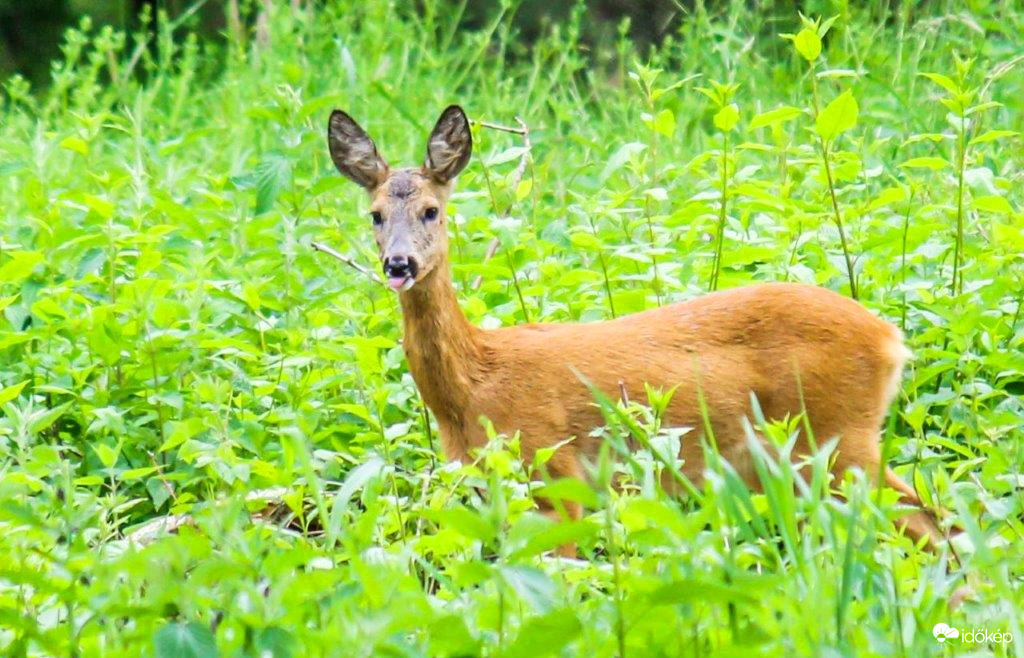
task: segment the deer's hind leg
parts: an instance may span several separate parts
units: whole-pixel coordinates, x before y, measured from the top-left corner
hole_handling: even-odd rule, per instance
[[[928,550],[935,551],[938,543],[944,540],[944,536],[933,513],[923,507],[923,503],[912,487],[902,480],[887,466],[882,470],[883,482],[877,482],[881,464],[879,434],[878,430],[849,430],[841,437],[833,470],[835,476],[840,479],[846,471],[852,468],[860,468],[874,485],[879,486],[883,484],[897,491],[900,495],[900,503],[918,509],[897,518],[894,524],[916,543],[923,538],[927,540],[925,545]]]
[[[911,512],[897,519],[896,526],[901,529],[916,543],[923,538],[927,538],[926,546],[930,551],[935,551],[937,546],[945,537],[933,513],[923,507],[922,501],[910,485],[903,480],[891,468],[886,467],[884,472],[885,484],[901,493],[900,502],[919,508],[917,511]]]

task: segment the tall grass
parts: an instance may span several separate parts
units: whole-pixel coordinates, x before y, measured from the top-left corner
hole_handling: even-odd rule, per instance
[[[1013,643],[953,647],[952,651],[1021,654],[1022,328],[1021,68],[1017,65],[1024,14],[1010,3],[902,5],[893,21],[883,3],[844,4],[813,64],[779,35],[807,28],[788,8],[700,4],[658,48],[640,54],[625,36],[608,45],[581,42],[584,6],[527,46],[512,28],[513,2],[476,30],[461,29],[447,7],[429,0],[415,8],[404,3],[280,4],[224,47],[190,37],[188,20],[160,21],[158,48],[85,24],[70,33],[48,89],[32,91],[18,78],[4,83],[0,101],[0,647],[5,655],[777,655],[923,655],[949,651],[931,635],[934,624],[1013,633]],[[452,198],[454,275],[467,316],[486,327],[529,321],[599,320],[754,281],[797,280],[851,292],[883,317],[900,320],[915,355],[883,440],[891,464],[963,529],[959,563],[920,551],[894,532],[895,498],[856,473],[837,483],[826,476],[834,437],[817,437],[817,454],[791,456],[801,418],[751,421],[771,447],[751,441],[763,487],[751,492],[727,462],[716,458],[700,486],[687,481],[673,456],[692,433],[660,423],[668,391],[635,401],[604,400],[606,450],[591,466],[591,481],[531,482],[545,463],[520,464],[516,437],[497,437],[468,464],[444,464],[402,357],[397,300],[359,272],[309,248],[317,240],[370,269],[375,267],[363,195],[334,172],[324,143],[326,116],[336,106],[358,117],[393,164],[420,162],[430,121],[449,102],[460,102],[474,120],[528,126],[532,142],[526,170],[519,135],[476,126],[474,158]],[[532,495],[585,504],[585,520],[556,524],[534,513]],[[833,131],[815,119],[846,92],[859,110]],[[585,559],[561,562],[545,552],[572,540]],[[953,611],[948,605],[965,582],[976,596]],[[732,90],[707,102],[712,79]]]

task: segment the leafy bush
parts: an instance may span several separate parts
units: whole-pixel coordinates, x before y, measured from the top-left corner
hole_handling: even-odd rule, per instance
[[[317,9],[278,6],[221,50],[165,21],[155,49],[136,49],[112,29],[71,31],[47,92],[34,96],[17,77],[5,84],[0,109],[0,351],[0,645],[6,655],[302,656],[311,655],[918,655],[937,651],[932,626],[1000,629],[1020,639],[1024,345],[1020,30],[1024,16],[1010,5],[974,3],[972,12],[846,5],[837,20],[772,22],[740,5],[687,14],[677,33],[641,59],[626,38],[592,53],[579,47],[581,8],[521,53],[506,13],[468,33],[430,1],[416,11],[404,4],[340,3]],[[645,404],[605,401],[607,450],[592,468],[592,482],[531,482],[544,464],[519,464],[515,437],[496,437],[473,464],[445,464],[402,358],[396,297],[355,270],[310,249],[318,240],[375,269],[363,194],[334,172],[325,145],[326,116],[338,106],[358,117],[392,162],[417,162],[437,110],[456,100],[477,120],[530,127],[530,150],[516,134],[475,126],[477,151],[452,200],[454,274],[465,313],[484,327],[531,321],[601,320],[721,288],[770,279],[813,282],[851,294],[902,327],[915,354],[884,437],[888,460],[964,529],[956,558],[922,552],[893,532],[894,501],[853,474],[828,496],[826,444],[803,485],[790,463],[763,454],[764,491],[753,494],[720,462],[700,490],[666,493],[657,478],[685,433],[659,426],[664,394],[653,390]],[[590,516],[558,525],[533,513],[533,495],[586,503]],[[784,456],[798,418],[766,428]],[[574,540],[586,560],[558,561],[544,552]],[[948,605],[966,582],[976,595],[952,612]],[[990,650],[1021,652],[1019,640]],[[750,39],[769,30],[789,37]]]

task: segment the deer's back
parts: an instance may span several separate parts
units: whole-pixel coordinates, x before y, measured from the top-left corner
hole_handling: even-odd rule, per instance
[[[667,418],[671,424],[704,427],[699,400],[702,396],[720,444],[741,438],[740,419],[749,413],[752,392],[768,418],[780,418],[806,410],[818,435],[840,434],[850,426],[877,428],[893,393],[905,353],[898,330],[852,300],[825,289],[798,284],[763,284],[714,293],[699,298],[599,323],[525,325],[481,333],[484,362],[468,421],[487,415],[501,432],[523,431],[524,442],[544,444],[573,435],[584,438],[601,420],[582,377],[616,400],[624,390],[633,399],[644,400],[644,383],[663,389],[677,388]]]

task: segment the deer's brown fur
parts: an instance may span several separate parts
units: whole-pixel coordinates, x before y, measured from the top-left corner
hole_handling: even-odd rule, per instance
[[[387,273],[392,258],[416,262],[407,276],[391,278],[399,292],[404,321],[404,347],[412,376],[437,422],[447,458],[466,460],[486,439],[480,419],[486,416],[500,433],[520,432],[524,459],[531,460],[536,450],[574,436],[575,440],[558,450],[547,466],[552,476],[584,477],[582,459],[595,457],[599,447],[591,432],[603,420],[582,377],[615,398],[622,388],[635,397],[642,397],[644,384],[676,391],[667,410],[667,424],[696,428],[683,438],[684,474],[699,483],[704,467],[700,438],[705,425],[699,397],[703,399],[718,450],[752,486],[757,484],[742,420],[752,416],[750,397],[753,392],[768,420],[805,413],[818,443],[838,436],[834,474],[858,467],[873,479],[880,471],[879,429],[896,391],[907,353],[898,330],[852,300],[822,288],[788,283],[760,284],[721,292],[604,322],[525,325],[486,331],[469,324],[457,302],[449,266],[445,207],[453,179],[469,159],[471,139],[465,114],[454,105],[443,113],[428,143],[427,163],[421,168],[390,171],[363,130],[343,112],[332,115],[329,136],[333,158],[340,171],[368,189],[372,210],[382,220],[374,232]],[[911,537],[939,537],[933,517],[922,510],[909,513],[901,522]],[[906,504],[921,506],[915,492],[886,467],[885,483],[898,491]],[[807,454],[806,439],[797,454]]]

